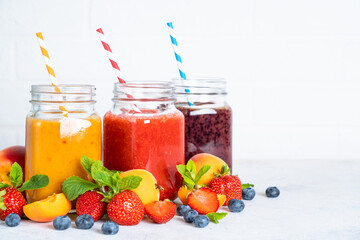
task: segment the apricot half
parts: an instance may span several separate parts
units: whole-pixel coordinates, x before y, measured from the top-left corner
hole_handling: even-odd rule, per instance
[[[204,174],[197,184],[203,184],[208,185],[210,182],[214,177],[214,173],[220,173],[221,169],[223,165],[227,165],[223,160],[219,158],[214,155],[206,153],[201,153],[192,157],[191,159],[195,164],[197,172],[198,171],[205,165],[210,165],[211,167],[208,171],[208,172]]]
[[[160,193],[158,187],[156,178],[149,172],[143,169],[135,169],[127,171],[126,171],[120,174],[121,178],[132,175],[141,177],[142,179],[139,186],[135,189],[130,190],[134,192],[139,196],[144,205],[151,203],[155,201],[159,201]]]
[[[37,222],[48,222],[53,221],[56,217],[60,216],[65,215],[71,210],[71,203],[62,192],[58,194],[54,194],[50,196],[45,199],[28,204],[23,207],[23,210],[26,216],[30,219]]]
[[[188,187],[183,186],[179,188],[178,193],[178,197],[184,205],[187,205],[187,198],[188,194],[192,191],[187,188]]]

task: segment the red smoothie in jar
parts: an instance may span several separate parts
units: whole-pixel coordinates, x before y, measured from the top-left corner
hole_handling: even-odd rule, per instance
[[[104,126],[103,148],[104,152],[104,166],[112,170],[116,170],[125,171],[133,169],[144,169],[152,173],[157,180],[157,183],[165,189],[160,192],[160,199],[174,199],[178,190],[182,183],[182,178],[177,172],[176,165],[184,164],[184,117],[182,113],[175,109],[168,110],[161,112],[155,109],[142,109],[140,114],[132,111],[115,114],[110,111],[105,114],[103,122]]]

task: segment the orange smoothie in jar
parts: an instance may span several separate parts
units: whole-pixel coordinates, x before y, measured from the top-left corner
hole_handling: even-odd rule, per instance
[[[87,156],[95,160],[101,160],[102,154],[101,118],[97,115],[94,107],[95,103],[95,86],[91,85],[69,84],[63,84],[56,87],[49,85],[31,85],[31,108],[26,119],[25,174],[25,180],[29,180],[33,176],[37,174],[44,174],[49,176],[49,183],[47,187],[39,189],[26,191],[26,197],[29,202],[32,202],[44,199],[53,194],[62,192],[62,183],[69,177],[74,175],[85,179],[89,179],[89,177],[81,165],[81,156]]]
[[[86,119],[69,118],[65,118],[57,120],[47,120],[28,117],[26,121],[26,149],[25,172],[25,179],[28,180],[32,176],[36,174],[44,174],[48,175],[50,181],[47,187],[40,189],[26,191],[26,198],[31,202],[43,199],[54,193],[58,193],[62,192],[62,184],[66,178],[75,175],[88,180],[89,176],[81,166],[80,159],[84,155],[97,160],[101,159],[101,119],[97,114]]]

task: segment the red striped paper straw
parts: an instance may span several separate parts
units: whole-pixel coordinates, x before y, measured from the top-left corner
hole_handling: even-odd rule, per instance
[[[96,30],[100,39],[104,49],[111,64],[114,70],[116,76],[118,80],[121,84],[126,85],[126,81],[124,80],[124,76],[120,70],[120,69],[115,59],[109,44],[108,43],[107,39],[106,39],[102,29],[100,28]],[[137,106],[133,104],[132,107],[135,112],[141,112],[137,107]],[[130,94],[126,93],[127,97],[130,98],[135,98]]]

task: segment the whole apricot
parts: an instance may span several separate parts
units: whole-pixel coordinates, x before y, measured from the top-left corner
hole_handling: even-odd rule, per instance
[[[135,189],[130,190],[134,192],[139,196],[144,205],[151,203],[155,201],[159,201],[160,194],[156,178],[149,172],[143,169],[134,169],[132,170],[126,171],[120,174],[121,178],[132,175],[141,177],[142,179],[139,186]]]
[[[192,157],[191,159],[195,164],[197,172],[198,171],[205,165],[209,165],[212,167],[207,171],[209,172],[205,173],[199,181],[198,184],[203,184],[208,185],[213,178],[215,177],[213,173],[220,173],[221,169],[223,165],[227,165],[223,160],[216,156],[211,154],[205,153],[201,153]]]

